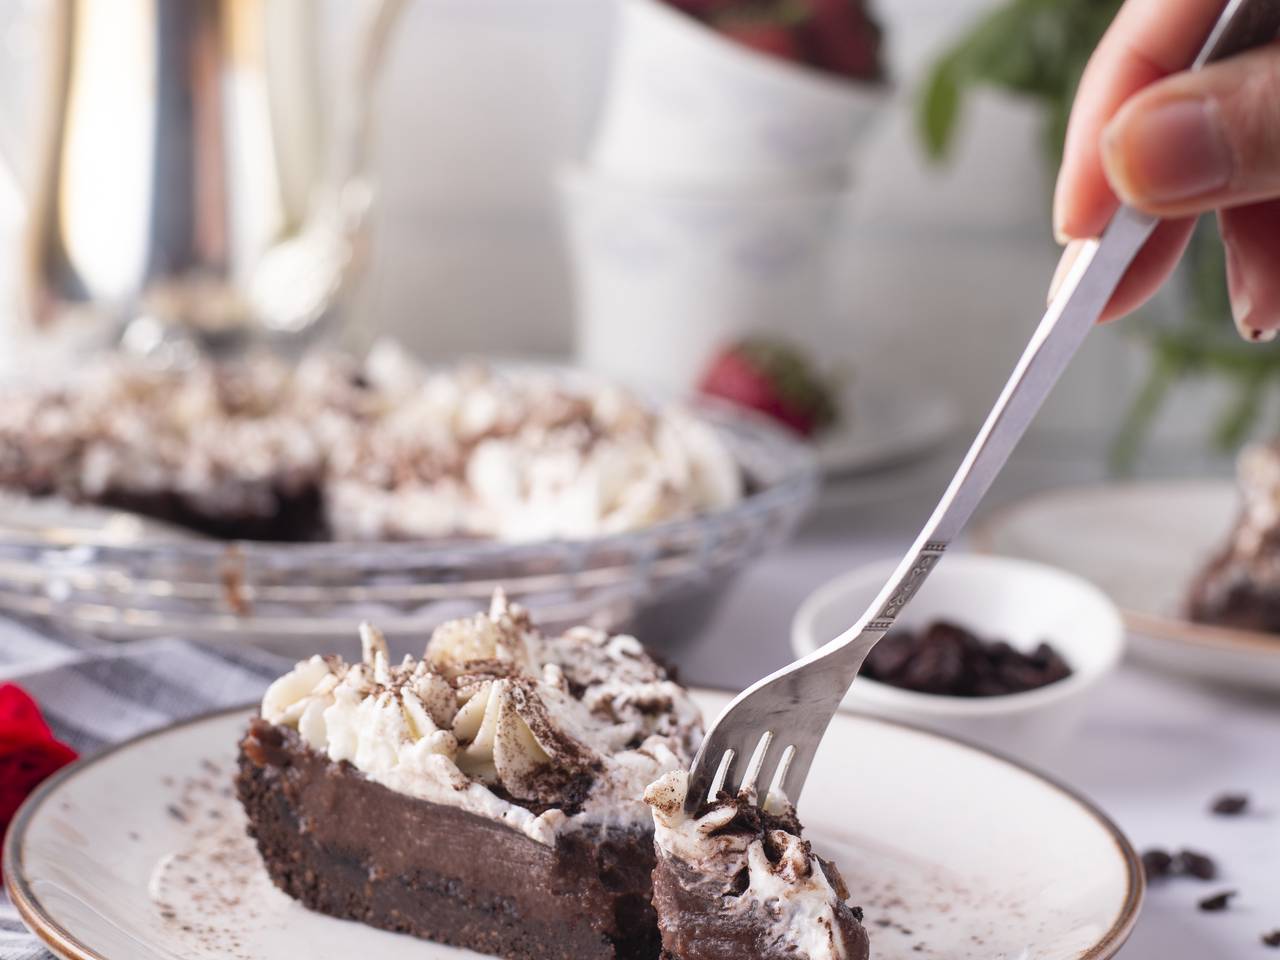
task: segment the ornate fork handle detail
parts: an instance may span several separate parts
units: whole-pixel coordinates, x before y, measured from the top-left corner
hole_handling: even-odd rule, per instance
[[[928,541],[921,549],[905,577],[899,582],[895,591],[880,609],[875,618],[868,623],[866,629],[870,631],[884,632],[890,628],[901,610],[910,602],[946,549],[948,544],[938,541]]]

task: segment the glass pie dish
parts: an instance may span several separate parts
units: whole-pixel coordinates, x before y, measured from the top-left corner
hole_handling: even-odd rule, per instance
[[[222,542],[188,536],[130,514],[47,501],[0,500],[0,609],[40,616],[104,637],[121,641],[165,635],[251,643],[292,655],[342,648],[352,642],[360,620],[375,620],[395,645],[419,652],[426,635],[440,622],[483,608],[497,586],[528,609],[546,630],[585,623],[615,630],[666,606],[708,600],[753,559],[788,538],[814,499],[819,481],[815,460],[806,443],[762,418],[721,404],[700,401],[692,409],[721,436],[746,478],[747,494],[732,507],[631,532],[582,540],[513,544],[482,540],[294,543]]]

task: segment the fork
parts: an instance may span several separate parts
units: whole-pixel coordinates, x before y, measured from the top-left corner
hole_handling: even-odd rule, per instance
[[[800,795],[823,735],[871,649],[888,631],[971,516],[1069,362],[1098,318],[1159,220],[1123,205],[1100,238],[1084,245],[933,514],[878,596],[854,626],[816,651],[752,685],[733,700],[709,729],[692,764],[685,804],[691,814],[720,791],[757,793],[762,783],[768,788],[764,796],[794,803]],[[1280,0],[1230,0],[1190,69],[1195,69],[1273,40],[1280,34]]]

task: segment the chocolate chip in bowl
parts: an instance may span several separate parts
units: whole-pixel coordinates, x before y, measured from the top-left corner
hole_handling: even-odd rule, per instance
[[[1044,565],[1013,559],[960,553],[943,557],[913,600],[906,616],[875,646],[844,706],[912,723],[976,742],[1042,767],[1052,767],[1064,742],[1085,714],[1091,690],[1116,666],[1126,642],[1116,606],[1088,581]],[[802,604],[792,623],[792,647],[797,656],[809,654],[854,625],[879,592],[895,562],[885,561],[864,566],[821,587]]]
[[[863,667],[863,675],[895,687],[929,694],[964,697],[989,697],[1027,692],[1067,678],[1074,671],[1051,643],[1041,642],[1029,653],[1018,650],[1003,640],[985,640],[966,628],[945,620],[939,620],[918,631],[900,629],[891,631],[872,651]]]

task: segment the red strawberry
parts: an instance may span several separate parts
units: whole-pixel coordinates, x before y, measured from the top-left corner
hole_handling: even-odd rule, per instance
[[[793,29],[788,25],[764,19],[735,17],[724,20],[717,25],[718,30],[725,36],[740,44],[762,53],[795,62],[805,62],[804,53]]]
[[[733,344],[716,355],[702,376],[699,387],[701,393],[727,400],[767,415],[807,437],[832,424],[837,418],[837,410],[831,389],[821,381],[801,352],[786,344],[769,338],[755,337]]]
[[[799,30],[810,62],[822,69],[856,79],[875,80],[883,76],[880,58],[881,30],[858,0],[800,0],[810,13]]]

